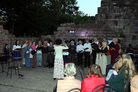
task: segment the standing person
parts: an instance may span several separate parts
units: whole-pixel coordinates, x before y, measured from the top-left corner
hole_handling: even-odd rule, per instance
[[[107,59],[107,54],[108,50],[107,46],[107,42],[102,42],[102,47],[100,51],[99,52],[100,57],[97,58],[102,58],[97,62],[96,63],[101,67],[102,73],[103,74],[105,75],[106,73]]]
[[[4,49],[3,50],[5,55],[8,57],[10,56],[10,50],[7,43],[6,45],[5,43]]]
[[[40,41],[39,40],[36,51],[37,55],[37,66],[41,67],[42,65],[42,42]]]
[[[22,64],[25,65],[25,56],[24,58],[25,54],[24,56],[24,50],[27,45],[28,45],[28,41],[26,40],[23,45],[22,48]]]
[[[109,46],[111,49],[111,53],[110,51],[111,55],[111,64],[114,63],[115,60],[118,56],[120,47],[119,49],[119,47],[117,38],[113,38],[113,42],[111,42]]]
[[[53,67],[54,61],[54,50],[53,43],[51,42],[49,43],[48,52],[48,67],[51,68]]]
[[[95,64],[97,51],[98,49],[98,41],[96,37],[95,36],[94,41],[92,44],[92,51],[93,49],[92,53],[93,59],[93,64]]]
[[[48,46],[47,41],[44,41],[42,50],[43,58],[43,62],[42,63],[43,67],[49,66],[48,65]]]
[[[16,68],[21,68],[21,62],[22,58],[21,51],[22,49],[19,41],[17,40],[15,43],[15,45],[13,45],[13,50],[12,48],[13,52],[13,55],[15,62],[16,60],[15,65],[18,67]]]
[[[68,49],[64,50],[63,49],[63,54],[64,66],[66,62],[67,63],[68,56],[69,54]],[[65,42],[63,42],[63,47],[64,45],[67,49],[68,47],[66,42]]]
[[[94,62],[98,65],[100,65],[101,59],[101,52],[102,46],[102,42],[99,42],[98,45],[97,53],[96,58],[96,62]]]
[[[69,47],[69,50],[70,62],[74,62],[75,58],[76,50],[76,44],[75,46],[74,41],[71,41],[71,43]]]
[[[25,63],[26,67],[31,67],[32,65],[32,61],[33,55],[31,53],[32,49],[31,45],[32,47],[32,42],[31,42],[26,43],[29,44],[25,47],[24,51]]]
[[[83,58],[84,46],[82,45],[82,41],[80,39],[76,48],[77,55],[78,63],[77,61],[78,65],[82,65],[83,63]]]
[[[57,39],[55,42],[54,48],[55,52],[55,56],[54,65],[54,72],[53,77],[55,81],[56,77],[58,79],[63,79],[64,77],[64,67],[63,54],[63,50],[65,49],[69,49],[67,47],[63,46],[62,45],[62,40],[61,39]]]
[[[32,52],[31,52],[33,56],[32,63],[32,68],[36,67],[36,45],[35,41],[33,41],[32,48]]]
[[[90,58],[92,51],[91,42],[90,44],[88,39],[86,39],[86,43],[84,45],[84,50],[85,62],[85,67],[89,67],[90,65]]]

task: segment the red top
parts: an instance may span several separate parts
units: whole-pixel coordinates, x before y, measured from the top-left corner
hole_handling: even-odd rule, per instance
[[[105,80],[104,77],[100,77],[97,75],[93,75],[90,77],[87,75],[88,78],[85,78],[82,83],[81,86],[81,92],[91,92],[98,86],[102,84],[106,85],[105,84]],[[102,90],[98,92],[104,92]],[[101,87],[100,86],[100,88],[101,88]],[[98,90],[98,89],[97,88],[97,90]]]
[[[118,44],[116,44],[114,50],[111,50],[110,54],[111,52],[111,63],[114,63],[115,59],[117,58],[119,53],[119,49],[120,49]]]

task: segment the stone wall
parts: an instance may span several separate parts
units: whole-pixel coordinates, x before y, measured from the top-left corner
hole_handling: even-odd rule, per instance
[[[135,4],[134,4],[133,0],[127,1],[129,0],[123,0],[123,3],[122,0],[102,0],[101,3],[101,7],[98,8],[98,14],[96,16],[96,22],[97,24],[102,23],[103,25],[107,25],[114,31],[119,33],[123,33],[124,43],[125,41],[126,45],[131,44],[134,46],[138,46],[138,34],[137,30],[138,32],[138,27],[137,12],[138,10],[135,8],[134,7]],[[133,8],[132,6],[133,4]],[[122,37],[121,35],[120,37]]]
[[[64,40],[75,39],[75,40],[80,39],[94,39],[92,38],[97,37],[99,39],[106,38],[110,40],[113,38],[117,37],[117,38],[119,37],[118,33],[114,33],[116,32],[109,30],[111,29],[106,29],[102,27],[88,27],[88,25],[81,25],[83,26],[71,24],[72,25],[66,25],[64,24],[57,28],[58,32],[57,30],[54,34],[54,38],[56,39],[59,38]]]
[[[12,49],[12,47],[16,40],[19,40],[21,43],[22,45],[26,40],[33,41],[37,41],[40,39],[36,37],[16,37],[8,32],[8,30],[3,29],[3,27],[4,26],[0,25],[0,53],[4,52],[3,51],[3,47],[4,49],[5,44],[8,44],[10,49]]]

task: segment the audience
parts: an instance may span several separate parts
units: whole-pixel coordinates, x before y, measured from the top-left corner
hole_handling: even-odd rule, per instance
[[[120,57],[119,61],[116,62],[113,67],[116,71],[117,74],[118,72],[118,75],[114,77],[109,78],[108,82],[111,88],[114,90],[118,92],[124,92],[122,91],[126,92],[130,92],[127,90],[129,90],[129,79],[131,82],[131,80],[134,76],[136,73],[136,71],[132,60],[130,55],[127,54],[123,54],[121,58]],[[108,92],[112,92],[110,88],[110,91]],[[128,86],[128,87],[125,88],[125,86]]]
[[[95,64],[93,64],[92,66],[91,64],[89,71],[88,69],[88,73],[87,78],[84,79],[81,85],[81,92],[93,92],[94,89],[98,86],[102,84],[106,85],[105,84],[105,80],[102,74],[100,66],[99,66]],[[103,92],[103,90],[102,90],[98,92]],[[102,88],[101,86],[100,88]]]
[[[133,77],[131,81],[131,92],[138,92],[138,75],[137,75]]]
[[[65,69],[64,73],[66,77],[65,76],[64,80],[58,80],[57,87],[57,92],[67,92],[72,89],[76,88],[80,89],[81,87],[81,81],[76,79],[75,78],[74,76],[76,75],[76,71],[75,64],[73,63],[68,63],[65,65]],[[78,90],[79,91],[76,90],[70,92],[81,92]]]
[[[117,92],[130,92],[129,89],[132,92],[138,92],[138,75],[136,75],[136,70],[134,65],[132,59],[134,56],[133,54],[134,52],[132,47],[129,43],[129,47],[124,51],[128,54],[123,54],[123,50],[119,48],[118,41],[115,37],[110,45],[107,45],[107,41],[105,38],[102,43],[96,39],[98,38],[94,38],[94,42],[90,43],[87,39],[85,44],[81,44],[84,42],[80,39],[76,47],[75,42],[76,41],[71,41],[70,45],[61,42],[63,41],[59,39],[56,40],[55,46],[51,41],[49,44],[47,40],[45,40],[43,46],[41,41],[38,42],[38,44],[34,44],[37,42],[26,41],[26,43],[22,45],[21,45],[19,41],[16,41],[16,42],[12,49],[13,59],[15,60],[15,64],[17,68],[21,68],[21,66],[22,54],[24,54],[25,62],[26,67],[31,67],[42,66],[52,68],[54,65],[54,72],[53,76],[54,80],[58,79],[56,92],[81,92],[92,92],[97,86],[102,85],[100,84],[105,85],[105,79],[103,75],[107,74],[106,78],[106,82],[108,83],[110,88],[109,88],[108,92],[116,91]],[[78,66],[83,66],[83,62],[84,63],[86,67],[90,66],[89,70],[88,71],[87,78],[83,79],[82,84],[80,80],[75,79],[76,72],[76,68],[74,62],[76,59]],[[4,54],[9,55],[10,53],[10,49],[9,49],[7,44],[6,43],[4,50]],[[93,60],[93,63],[90,67],[91,58],[90,59],[91,55]],[[103,85],[96,90],[103,88],[105,87]],[[76,88],[76,90],[72,91],[69,90],[74,89]],[[67,61],[71,62],[72,63],[67,63]],[[103,92],[103,90],[98,91]],[[21,51],[24,52],[24,53],[21,53]],[[111,55],[111,57],[107,57]],[[82,57],[85,56],[85,58]],[[108,63],[107,61],[108,58]]]

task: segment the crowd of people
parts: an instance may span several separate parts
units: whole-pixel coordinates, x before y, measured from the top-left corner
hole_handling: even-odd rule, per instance
[[[33,67],[31,68],[40,67],[47,67],[51,68],[54,67],[53,78],[54,80],[58,79],[57,88],[57,92],[67,92],[72,88],[76,88],[81,89],[81,92],[92,92],[97,86],[101,84],[105,86],[107,82],[110,86],[108,92],[112,92],[114,90],[117,92],[123,92],[125,85],[129,81],[130,83],[133,78],[131,88],[133,91],[131,92],[136,92],[136,91],[138,87],[136,83],[133,83],[136,78],[133,79],[136,74],[136,70],[132,60],[133,56],[133,52],[132,49],[127,49],[123,55],[124,51],[125,50],[122,50],[121,46],[118,42],[118,38],[113,38],[112,42],[109,43],[107,39],[104,38],[104,39],[100,41],[96,38],[94,38],[92,42],[88,39],[83,40],[79,39],[77,43],[73,40],[67,41],[63,41],[60,39],[56,39],[54,42],[46,40],[42,42],[43,41],[38,41],[38,44],[34,41],[26,41],[22,46],[19,41],[16,41],[14,45],[13,44],[12,53],[13,58],[15,61],[15,65],[20,69],[22,64],[25,64],[26,67]],[[76,73],[76,66],[87,67],[89,68],[87,78],[85,78],[82,82],[78,80],[76,80],[74,76]],[[10,52],[6,43],[4,50],[4,52],[8,55]],[[63,87],[63,83],[64,85],[66,87]],[[124,92],[128,92],[129,91],[124,91]],[[102,92],[104,91],[100,91],[98,92]]]

